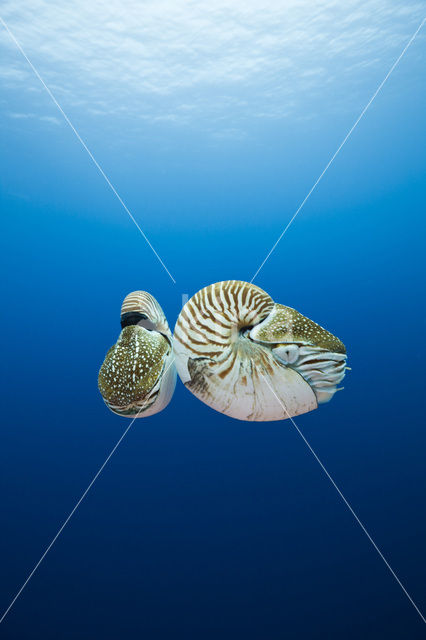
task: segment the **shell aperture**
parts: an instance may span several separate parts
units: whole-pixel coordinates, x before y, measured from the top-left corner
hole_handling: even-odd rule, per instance
[[[151,294],[143,291],[137,291],[130,294],[124,299],[121,310],[121,320],[122,330],[116,343],[110,348],[100,369],[98,380],[99,389],[106,404],[114,413],[131,418],[136,417],[145,417],[157,413],[166,407],[173,395],[176,379],[176,371],[173,363],[172,336],[164,314],[159,304]]]
[[[346,349],[339,339],[292,308],[275,303],[267,293],[254,284],[232,280],[214,284],[200,290],[184,306],[177,320],[174,335],[174,348],[177,371],[185,386],[201,400],[213,408],[233,418],[252,421],[281,420],[313,410],[320,404],[331,399],[345,374],[346,362]]]

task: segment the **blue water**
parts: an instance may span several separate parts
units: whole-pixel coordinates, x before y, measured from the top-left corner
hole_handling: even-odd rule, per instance
[[[296,89],[292,109],[278,111],[287,91],[272,95],[264,88],[275,79],[260,75],[242,84],[220,81],[154,94],[153,108],[167,114],[177,100],[196,105],[186,119],[139,117],[137,109],[96,113],[83,100],[89,72],[85,66],[70,79],[55,72],[55,63],[26,27],[31,16],[29,2],[14,14],[8,4],[9,24],[176,280],[172,282],[4,30],[1,35],[2,68],[21,72],[4,78],[1,103],[2,317],[2,417],[0,463],[2,476],[0,609],[6,608],[129,423],[106,409],[97,390],[97,372],[107,350],[118,339],[121,300],[133,289],[147,289],[159,300],[173,328],[185,295],[223,279],[250,279],[422,19],[418,5],[408,5],[404,17],[387,15],[387,47],[377,47],[373,64],[357,68],[326,57],[318,63],[337,70],[333,82]],[[173,401],[162,414],[137,420],[1,625],[5,639],[144,638],[154,639],[414,639],[426,637],[424,623],[291,423],[248,423],[231,420],[202,404],[178,382]],[[339,336],[346,345],[351,372],[331,403],[295,421],[424,615],[426,610],[425,561],[425,463],[424,316],[426,157],[425,32],[418,36],[254,282],[280,303],[293,307]],[[381,26],[373,2],[364,10],[364,28]],[[46,40],[54,36],[54,9],[47,7]],[[130,90],[113,98],[124,107],[135,99]],[[310,13],[307,6],[295,18],[302,26]],[[356,9],[348,2],[347,20]],[[132,16],[141,25],[137,5]]]

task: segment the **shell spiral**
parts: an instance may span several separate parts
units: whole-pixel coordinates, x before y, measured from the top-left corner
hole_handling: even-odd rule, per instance
[[[336,385],[344,378],[346,354],[344,345],[329,332],[291,308],[275,303],[267,293],[253,284],[233,280],[214,284],[200,290],[184,306],[178,318],[174,333],[174,348],[177,371],[185,386],[201,400],[213,408],[233,418],[254,421],[278,420],[298,415],[317,408],[318,404],[329,400],[336,390]]]
[[[124,299],[121,310],[121,322],[122,330],[116,343],[109,350],[99,371],[98,386],[105,403],[114,413],[131,418],[148,416],[157,413],[166,407],[173,395],[176,379],[176,371],[173,363],[172,336],[162,309],[156,299],[149,293],[142,291],[134,291]]]

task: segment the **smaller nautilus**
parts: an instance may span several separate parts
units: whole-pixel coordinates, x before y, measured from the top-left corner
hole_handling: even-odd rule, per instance
[[[131,418],[149,416],[159,412],[165,408],[172,398],[176,381],[176,371],[173,362],[172,335],[161,306],[151,294],[143,291],[136,291],[125,297],[121,309],[121,324],[122,330],[115,345],[110,348],[99,371],[98,386],[105,403],[114,413]]]
[[[234,418],[251,421],[281,420],[310,411],[332,398],[345,374],[346,364],[346,348],[340,340],[324,329],[292,308],[274,302],[268,294],[257,286],[246,282],[231,280],[204,287],[186,303],[178,317],[174,333],[174,349],[177,371],[185,386],[199,399],[214,409]]]

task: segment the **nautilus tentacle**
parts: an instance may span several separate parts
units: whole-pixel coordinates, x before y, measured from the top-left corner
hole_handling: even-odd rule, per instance
[[[318,404],[330,400],[345,374],[346,351],[343,344],[329,332],[291,308],[275,303],[267,293],[255,285],[240,281],[225,281],[208,286],[196,293],[184,306],[177,320],[174,335],[174,351],[178,373],[187,388],[206,404],[227,415],[238,419],[254,421],[279,420],[298,415],[317,408]]]
[[[129,417],[144,417],[157,413],[166,407],[173,395],[176,379],[176,371],[173,363],[172,336],[164,314],[159,304],[153,296],[143,291],[137,291],[130,294],[124,299],[121,310],[121,322],[122,330],[116,344],[110,348],[100,369],[98,381],[99,388],[106,405],[115,413]]]

